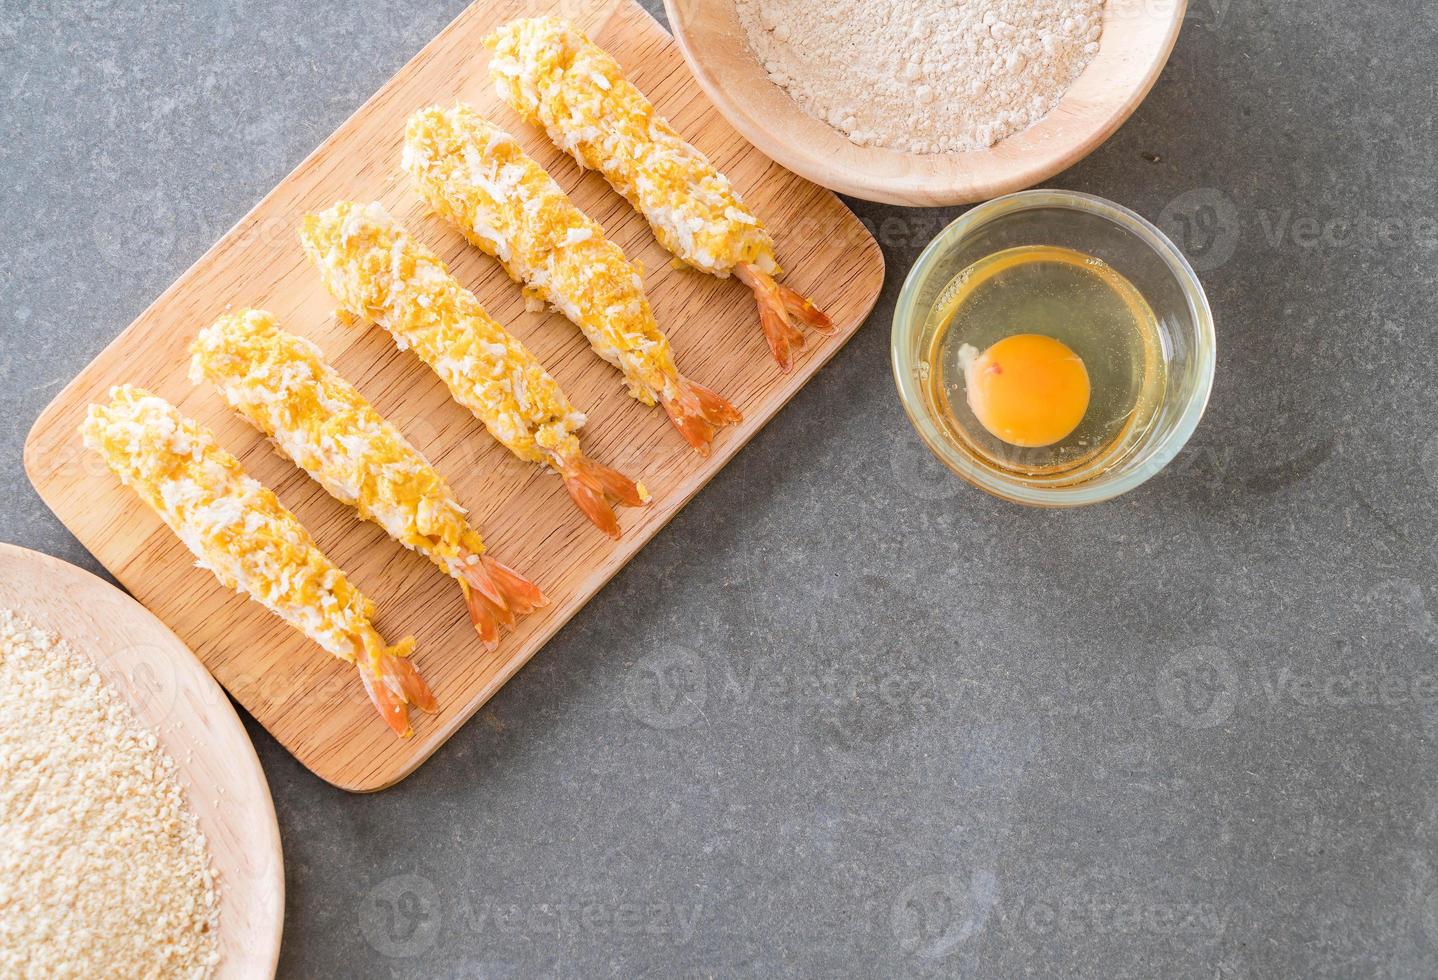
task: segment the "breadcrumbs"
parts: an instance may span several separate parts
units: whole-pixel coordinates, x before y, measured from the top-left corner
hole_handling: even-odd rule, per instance
[[[206,843],[184,798],[174,762],[83,655],[11,611],[0,609],[0,977],[206,977],[218,963],[218,892]]]

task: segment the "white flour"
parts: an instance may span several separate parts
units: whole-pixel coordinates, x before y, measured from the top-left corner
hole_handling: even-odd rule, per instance
[[[925,153],[982,149],[1033,124],[1049,112],[1098,51],[1104,0],[737,0],[738,12],[751,46],[775,83],[786,89],[807,112],[844,132],[854,143]]]

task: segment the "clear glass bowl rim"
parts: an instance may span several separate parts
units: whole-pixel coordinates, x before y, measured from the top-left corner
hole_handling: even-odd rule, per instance
[[[974,207],[948,225],[926,247],[911,268],[897,300],[891,332],[891,362],[900,400],[917,434],[934,455],[957,475],[993,495],[1026,505],[1046,507],[1071,507],[1103,502],[1130,491],[1161,471],[1188,442],[1204,414],[1211,393],[1216,363],[1216,340],[1211,310],[1205,292],[1188,260],[1160,229],[1130,209],[1097,196],[1073,191],[1043,189],[1022,191],[994,199]],[[972,230],[1005,215],[1038,208],[1062,208],[1086,212],[1109,220],[1148,246],[1165,264],[1181,289],[1197,332],[1198,377],[1195,384],[1168,395],[1181,394],[1184,402],[1178,422],[1149,451],[1096,480],[1069,487],[1039,487],[977,465],[949,447],[939,427],[926,413],[924,396],[917,386],[914,359],[909,355],[913,340],[927,319],[928,311],[917,309],[919,283],[945,252]]]

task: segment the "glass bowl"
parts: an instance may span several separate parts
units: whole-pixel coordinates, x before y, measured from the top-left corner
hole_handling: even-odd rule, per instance
[[[956,474],[993,495],[1026,505],[1053,507],[1079,506],[1109,500],[1140,485],[1169,463],[1189,439],[1206,409],[1215,370],[1216,348],[1211,309],[1193,269],[1175,245],[1155,226],[1127,208],[1094,196],[1059,190],[1032,190],[1005,196],[973,208],[943,230],[923,251],[909,274],[897,302],[892,331],[892,362],[900,399],[916,431],[932,452]],[[1165,390],[1151,425],[1123,454],[1099,467],[1046,475],[1005,471],[985,464],[956,444],[933,404],[924,357],[943,321],[933,307],[954,277],[978,260],[1002,249],[1034,245],[1065,247],[1100,258],[1130,282],[1149,303],[1158,322],[1160,346],[1167,373]]]

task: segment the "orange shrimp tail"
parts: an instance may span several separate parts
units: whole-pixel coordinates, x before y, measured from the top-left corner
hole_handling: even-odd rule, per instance
[[[619,523],[613,510],[602,491],[592,486],[577,474],[568,474],[563,476],[565,485],[572,499],[589,520],[611,539],[618,540],[621,535]]]
[[[675,386],[675,394],[671,397],[661,396],[661,402],[671,422],[683,438],[701,455],[708,456],[716,431],[722,426],[742,421],[742,414],[726,398],[680,375]]]
[[[746,263],[736,267],[735,275],[753,291],[758,305],[760,325],[774,358],[782,372],[786,373],[791,369],[793,351],[800,349],[804,346],[804,337],[791,322],[788,309],[778,285],[771,276]]]
[[[470,608],[473,617],[476,604],[489,611],[490,617],[512,628],[515,623],[515,615],[498,585],[491,576],[486,566],[481,562],[470,564],[466,562],[462,573],[466,582],[470,588]]]
[[[794,325],[793,317],[821,333],[832,333],[835,329],[831,319],[806,298],[791,288],[778,283],[768,274],[747,263],[736,266],[735,275],[754,292],[759,310],[760,324],[775,359],[782,372],[791,370],[793,352],[804,347],[804,337]]]
[[[772,305],[765,299],[761,298],[759,312],[761,327],[777,364],[782,372],[787,373],[792,369],[793,352],[802,348],[804,344],[803,335],[790,324],[782,307]]]
[[[413,638],[407,638],[394,646],[384,647],[377,634],[370,631],[358,641],[355,665],[367,693],[376,709],[389,727],[403,739],[412,736],[406,705],[412,704],[427,712],[437,711],[437,703],[427,685],[407,657],[414,644]]]
[[[613,539],[620,538],[620,526],[609,500],[629,506],[639,506],[645,502],[636,483],[617,471],[593,462],[581,454],[560,463],[560,472],[567,490],[578,507],[600,530]]]
[[[549,600],[536,585],[511,568],[499,562],[488,555],[482,555],[481,563],[500,592],[509,608],[519,615],[524,615],[549,605]],[[627,488],[635,487],[625,478],[624,483]],[[633,492],[638,496],[636,487]]]
[[[498,607],[469,583],[467,577],[464,592],[469,615],[484,646],[491,651],[497,648],[499,641],[499,624]]]
[[[468,553],[463,554],[462,574],[470,589],[477,591],[491,604],[501,609],[507,609],[507,603],[499,587],[493,580],[484,566],[478,562],[471,564],[469,560],[472,556]]]
[[[814,305],[810,300],[791,288],[782,284],[776,283],[776,288],[786,310],[791,315],[797,317],[806,324],[817,331],[826,334],[832,334],[836,329],[830,317]]]
[[[466,586],[465,593],[468,610],[482,641],[492,651],[498,644],[500,623],[513,629],[519,615],[524,615],[548,604],[548,600],[536,586],[517,572],[485,554],[474,562],[465,561],[462,572]]]
[[[426,713],[432,713],[438,710],[437,701],[414,665],[406,656],[388,655],[381,660],[381,671],[387,682],[397,683],[405,700]]]
[[[401,738],[409,738],[412,734],[404,702],[400,699],[368,669],[361,667],[359,671],[360,678],[371,701],[390,729]]]

